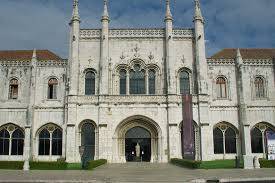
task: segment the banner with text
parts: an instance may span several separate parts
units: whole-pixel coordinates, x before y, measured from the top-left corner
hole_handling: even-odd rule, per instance
[[[268,131],[266,132],[267,142],[268,158],[268,160],[275,160],[275,132],[272,131]]]
[[[194,133],[193,118],[192,99],[192,95],[188,94],[189,95],[182,95],[182,110],[183,122],[182,127],[183,151],[183,156],[185,159],[189,159],[194,160],[195,158],[195,146]]]

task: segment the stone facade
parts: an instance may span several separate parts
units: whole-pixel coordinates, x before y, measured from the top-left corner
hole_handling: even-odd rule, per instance
[[[93,124],[95,132],[94,159],[106,159],[111,163],[117,163],[126,162],[125,153],[125,132],[134,127],[139,126],[149,131],[151,135],[151,162],[166,162],[171,158],[182,158],[181,141],[182,109],[182,100],[180,92],[180,74],[182,70],[189,72],[190,82],[190,91],[193,97],[193,118],[195,126],[195,139],[196,159],[206,160],[221,159],[231,159],[238,155],[250,157],[257,155],[264,156],[264,152],[259,154],[252,154],[250,131],[259,124],[263,124],[274,129],[275,123],[275,94],[274,63],[272,58],[242,58],[241,52],[235,49],[234,58],[218,58],[212,57],[206,60],[205,51],[204,21],[200,11],[199,1],[195,0],[194,28],[173,29],[173,21],[168,2],[165,19],[166,27],[162,29],[109,29],[109,19],[106,1],[104,5],[104,12],[102,18],[102,29],[80,29],[80,18],[78,12],[78,1],[74,0],[73,16],[70,25],[70,44],[68,60],[40,60],[35,49],[32,57],[28,60],[7,60],[1,61],[0,72],[0,123],[1,129],[9,124],[24,129],[24,155],[0,155],[0,160],[24,160],[28,159],[44,161],[53,161],[63,157],[68,162],[81,162],[79,148],[82,144],[82,126],[86,123]],[[154,69],[156,73],[156,86],[154,95],[149,95],[149,82],[146,78],[146,95],[130,95],[129,90],[129,73],[137,63],[145,73],[147,79],[149,69]],[[62,155],[39,155],[39,134],[43,128],[62,128]],[[233,153],[214,153],[213,129],[218,126],[222,129],[223,125],[235,129],[237,151]],[[95,95],[85,95],[85,76],[88,71],[93,71],[95,75]],[[13,78],[17,78],[19,82],[18,99],[9,99],[9,81]],[[48,99],[48,80],[54,77],[58,82],[55,99]],[[259,75],[264,81],[264,97],[257,98],[254,81]],[[126,95],[120,95],[120,69],[127,70]],[[226,82],[226,94],[224,98],[219,97],[216,80],[222,76]]]

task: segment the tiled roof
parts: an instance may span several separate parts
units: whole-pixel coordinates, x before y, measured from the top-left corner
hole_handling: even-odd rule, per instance
[[[242,49],[240,49],[241,54],[243,59],[270,59],[275,58],[275,48],[264,49],[246,48]],[[237,54],[237,49],[233,48],[229,48],[231,49],[224,49],[211,56],[210,59],[235,59]]]
[[[34,50],[13,50],[1,51],[0,49],[0,60],[4,60],[8,61],[11,60],[26,61],[24,60],[29,61],[32,59],[33,51]],[[62,60],[59,56],[52,52],[48,50],[36,50],[37,58],[39,61],[44,60],[53,60],[57,61]]]

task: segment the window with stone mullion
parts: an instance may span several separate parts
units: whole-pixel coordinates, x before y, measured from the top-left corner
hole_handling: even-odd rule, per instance
[[[147,93],[145,91],[145,74],[144,70],[141,70],[137,69],[135,70],[131,70],[130,73],[130,94],[143,94]]]
[[[24,135],[22,131],[18,129],[14,131],[12,135],[12,144],[11,155],[23,155],[24,139]]]
[[[223,133],[219,128],[215,128],[213,132],[214,142],[214,154],[223,154],[224,152]]]
[[[10,136],[9,132],[5,129],[4,129],[0,131],[0,155],[9,155],[9,146]]]
[[[90,71],[86,73],[85,78],[85,95],[95,95],[95,73],[91,71]]]
[[[50,155],[50,134],[47,129],[44,129],[40,132],[39,137],[39,155]]]
[[[235,131],[231,128],[229,127],[225,132],[225,150],[226,152],[224,153],[236,153],[236,136]]]
[[[148,79],[149,83],[149,94],[153,95],[154,94],[156,93],[156,75],[155,70],[149,70],[148,78],[149,77]]]
[[[263,98],[265,97],[264,88],[264,80],[262,78],[258,77],[255,79],[255,88],[256,92],[255,92],[256,94],[256,98]]]
[[[125,73],[127,73],[123,68],[120,72],[120,94],[122,95],[126,95],[127,91],[126,93],[126,88],[127,82],[126,84],[127,80],[127,74]]]
[[[186,71],[181,71],[180,74],[180,94],[190,94],[190,80],[189,73]]]
[[[256,127],[252,129],[251,134],[251,141],[252,153],[263,153],[263,148],[262,133],[257,127]]]
[[[60,129],[56,129],[52,134],[52,155],[62,155],[62,131]]]

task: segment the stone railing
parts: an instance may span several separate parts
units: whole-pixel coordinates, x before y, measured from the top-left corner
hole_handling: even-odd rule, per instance
[[[159,105],[161,104],[165,104],[168,102],[171,104],[181,104],[182,100],[181,95],[172,95],[167,98],[165,95],[111,95],[109,96],[69,96],[69,100],[68,98],[69,103],[75,103],[81,105],[89,104],[93,104],[98,105],[99,103],[102,104],[112,104],[116,105],[125,104],[129,105],[130,104],[155,104]],[[193,103],[197,103],[197,98],[195,95],[193,98]]]
[[[6,66],[31,66],[31,61],[29,60],[20,60],[22,61],[16,60],[6,60],[4,61],[0,61],[0,65],[5,67]]]
[[[165,29],[110,29],[109,32],[109,38],[165,38]],[[95,39],[100,39],[101,35],[101,30],[99,29],[83,29],[81,30],[80,31],[80,39],[84,40]],[[173,30],[173,36],[176,38],[190,38],[194,36],[194,32],[193,29],[177,29]]]

